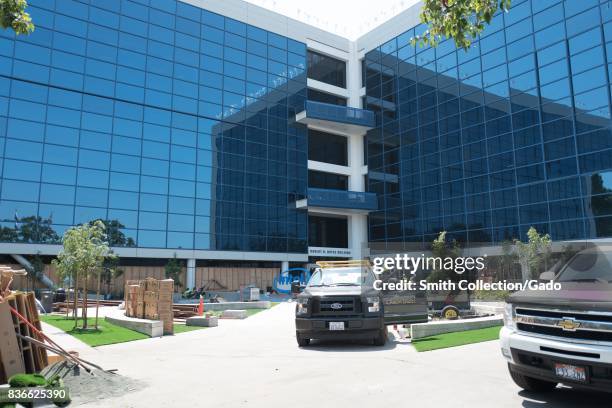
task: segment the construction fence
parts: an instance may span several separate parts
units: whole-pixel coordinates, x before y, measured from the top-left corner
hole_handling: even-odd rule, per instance
[[[280,272],[279,268],[218,267],[196,267],[195,276],[196,287],[204,287],[210,290],[226,291],[235,291],[252,284],[264,290],[272,285],[274,277]],[[165,279],[165,266],[121,266],[119,268],[123,271],[122,275],[114,279],[108,284],[102,281],[101,290],[102,294],[110,293],[113,297],[119,297],[123,295],[126,281],[135,280],[143,280],[147,278],[153,278],[159,280]],[[46,289],[41,283],[28,277],[16,277],[11,287],[16,290],[25,290]],[[59,287],[63,286],[59,281],[57,274],[53,265],[45,265],[44,273]],[[175,285],[175,291],[179,292],[185,290],[186,267],[183,267],[179,279],[182,286]],[[88,288],[94,291],[97,287],[97,281],[91,277],[88,283]],[[14,265],[6,264],[15,269],[21,269],[22,265]]]

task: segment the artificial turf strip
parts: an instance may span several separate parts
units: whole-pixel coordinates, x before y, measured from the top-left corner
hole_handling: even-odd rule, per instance
[[[94,330],[94,323],[95,319],[91,318],[88,319],[88,330],[74,329],[74,319],[59,315],[47,315],[41,316],[41,320],[62,330],[89,345],[93,347],[126,342],[150,338],[150,337],[144,334],[125,328],[109,323],[103,318],[98,318],[98,330]],[[82,326],[82,320],[79,320],[79,326]]]
[[[461,332],[447,333],[411,341],[418,352],[421,352],[470,344],[495,340],[499,339],[499,334],[502,326],[496,326],[482,329],[470,330]]]

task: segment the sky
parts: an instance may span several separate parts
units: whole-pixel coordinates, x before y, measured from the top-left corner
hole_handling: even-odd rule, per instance
[[[386,21],[417,2],[419,0],[246,0],[246,1],[309,24],[353,40]]]

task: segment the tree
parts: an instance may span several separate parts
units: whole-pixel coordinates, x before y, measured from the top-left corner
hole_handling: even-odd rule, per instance
[[[0,228],[0,242],[17,242],[18,240],[18,234],[17,229],[3,226],[1,227]]]
[[[136,245],[134,240],[130,237],[126,237],[123,231],[122,231],[125,227],[120,221],[116,220],[103,220],[99,220],[91,221],[90,224],[91,224],[97,221],[101,221],[105,226],[106,234],[108,238],[109,246],[114,247],[135,247]]]
[[[432,242],[431,251],[434,258],[440,261],[434,262],[435,268],[426,279],[430,282],[436,282],[441,281],[458,283],[461,279],[466,279],[469,281],[474,281],[474,275],[473,271],[467,271],[465,276],[456,272],[453,266],[449,267],[451,262],[454,267],[456,263],[456,260],[462,256],[462,250],[456,239],[452,239],[451,241],[447,241],[446,235],[447,231],[442,231],[436,239]],[[457,284],[454,289],[449,291],[446,295],[447,299],[455,299],[461,292]],[[471,295],[470,291],[467,291],[468,301]]]
[[[524,281],[534,279],[534,275],[539,271],[541,267],[550,256],[552,247],[550,234],[540,235],[534,227],[530,227],[527,233],[528,240],[527,243],[522,242],[516,239],[514,241],[520,265],[521,265],[522,279]]]
[[[99,275],[101,271],[105,258],[116,256],[110,250],[105,232],[105,226],[101,221],[97,221],[92,224],[85,224],[73,227],[66,231],[63,238],[63,248],[53,262],[60,272],[60,276],[64,276],[69,273],[73,278],[75,289],[74,310],[75,308],[75,329],[78,325],[78,319],[76,315],[79,282],[80,280],[83,294],[82,307],[82,311],[83,329],[87,329],[88,324],[87,317],[87,310],[88,280],[92,277],[98,277],[98,293],[100,285]],[[99,301],[96,301],[96,316],[98,315]]]
[[[513,249],[513,243],[507,239],[502,242],[502,254],[500,257],[500,266],[503,274],[504,270],[507,272],[507,276],[510,276],[515,269],[515,265],[517,258],[516,254],[514,254]]]
[[[608,215],[610,206],[612,205],[612,197],[609,193],[612,191],[605,182],[601,174],[596,173],[591,176],[591,183],[586,187],[591,189],[587,193],[590,197],[590,209],[595,216],[604,215]],[[607,217],[599,217],[595,219],[595,225],[596,233],[600,236],[608,235],[608,232],[611,228],[612,224]]]
[[[44,271],[44,263],[41,258],[40,253],[38,253],[32,257],[29,261],[30,261],[31,268],[27,268],[28,274],[32,281],[32,287],[35,287],[35,282],[39,280]]]
[[[3,29],[12,28],[17,35],[22,34],[29,34],[34,31],[35,28],[30,16],[26,11],[27,4],[26,0],[0,0],[0,23]]]
[[[512,0],[425,0],[420,16],[421,22],[428,25],[428,30],[412,39],[413,44],[428,45],[435,47],[443,38],[452,38],[457,48],[469,49],[472,43],[491,21],[495,13],[500,9],[508,12]]]
[[[179,279],[180,275],[182,271],[182,266],[178,259],[177,260],[176,255],[169,260],[165,267],[165,277],[168,279],[173,279],[175,283],[174,287],[181,287],[182,285]]]
[[[440,268],[436,267],[430,274],[428,277],[428,281],[432,282],[436,282],[440,280],[445,281],[458,281],[460,276],[451,269],[446,269],[443,267],[445,260],[450,259],[454,260],[461,256],[461,249],[457,241],[454,239],[448,243],[446,237],[447,231],[442,231],[436,239],[432,243],[431,251],[434,258],[437,258],[441,260]]]
[[[104,262],[101,275],[101,281],[106,285],[105,293],[108,295],[110,292],[110,287],[112,280],[117,278],[121,276],[124,272],[119,266],[119,257],[107,257]]]
[[[19,218],[16,213],[12,220],[5,219],[1,220],[6,223],[13,222],[13,227],[0,226],[0,241],[5,242],[43,243],[48,244],[55,244],[60,242],[60,237],[53,228],[53,221],[51,217],[47,218],[33,215]]]
[[[16,218],[15,220],[19,225],[19,231],[18,229],[19,236],[18,238],[20,242],[33,243],[42,243],[53,244],[59,242],[60,240],[58,235],[52,227],[52,218],[43,218],[39,216],[28,216],[21,218]]]
[[[100,267],[95,269],[95,275],[97,275],[96,303],[95,322],[95,329],[98,330],[99,308],[99,304],[102,280],[105,274],[109,274],[111,278],[118,276],[118,274],[123,272],[118,269],[119,259],[109,246],[107,234],[105,235],[106,241],[105,243],[107,250],[106,256],[102,260]],[[110,284],[108,282],[107,287],[107,294],[108,292],[108,288]]]

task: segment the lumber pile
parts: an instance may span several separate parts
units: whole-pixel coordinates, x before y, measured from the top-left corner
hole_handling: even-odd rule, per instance
[[[184,319],[198,315],[198,305],[194,304],[173,304],[173,314],[175,318]]]
[[[23,269],[17,270],[12,269],[10,266],[0,265],[0,303],[3,299],[11,294],[10,284],[13,282],[14,276],[26,276],[27,272]]]
[[[67,307],[71,311],[73,308],[73,302],[53,302],[53,311],[58,312],[65,312]],[[99,303],[99,306],[107,306],[116,307],[121,304],[121,300],[100,300],[97,302],[94,300],[90,300],[90,302],[94,304]],[[79,302],[79,308],[82,301],[81,297],[78,302]]]
[[[126,316],[139,318],[144,319],[144,302],[145,284],[141,285],[138,283],[134,284],[132,280],[132,284],[126,284],[126,288],[125,292],[126,296],[125,304]]]
[[[49,364],[46,349],[31,343],[18,336],[28,337],[42,341],[42,336],[19,319],[9,310],[12,308],[29,321],[40,332],[41,326],[33,292],[26,293],[14,292],[4,297],[0,304],[0,384],[6,383],[9,377],[18,373],[38,373]]]
[[[173,302],[172,298],[174,290],[174,281],[171,279],[159,280],[152,278],[148,278],[140,281],[127,281],[125,288],[125,296],[126,316],[154,320],[162,320],[164,328],[164,334],[173,334]]]

